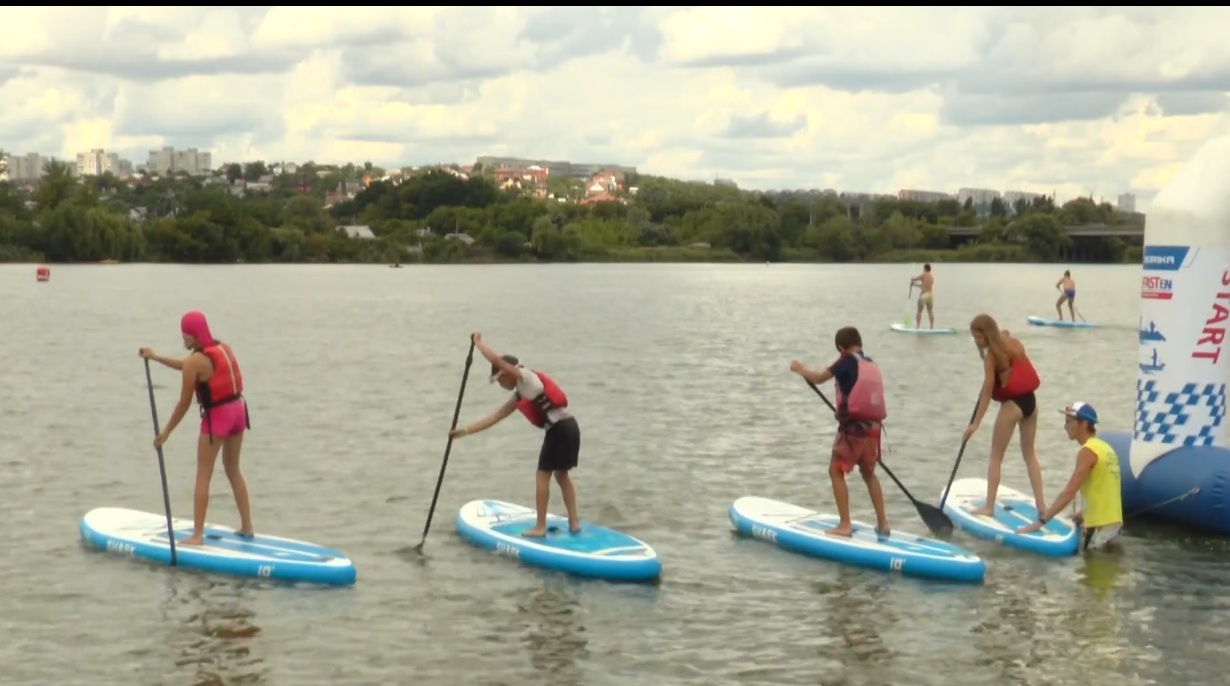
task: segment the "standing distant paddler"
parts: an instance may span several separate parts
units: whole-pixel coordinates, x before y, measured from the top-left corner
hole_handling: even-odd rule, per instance
[[[923,271],[918,275],[911,278],[911,284],[919,287],[920,294],[918,299],[915,320],[915,328],[920,330],[922,313],[925,306],[928,315],[930,328],[934,329],[935,319],[933,308],[934,277],[931,271],[931,265],[927,262],[923,267]]]
[[[1065,270],[1060,280],[1056,282],[1056,288],[1062,292],[1056,303],[1056,307],[1059,320],[1063,322],[1062,307],[1066,300],[1071,317],[1071,321],[1075,322],[1076,316],[1074,310],[1074,299],[1076,295],[1076,285],[1074,279],[1071,278],[1070,270]]]
[[[456,428],[450,433],[453,438],[474,434],[490,428],[516,411],[520,411],[531,424],[545,431],[539,455],[536,476],[536,525],[521,535],[530,538],[540,538],[546,536],[546,517],[550,493],[550,482],[553,475],[559,485],[564,501],[571,533],[579,533],[581,529],[577,510],[575,490],[569,472],[578,465],[580,442],[579,424],[568,409],[568,398],[551,377],[542,372],[524,368],[515,356],[498,354],[483,342],[479,333],[473,333],[474,346],[491,364],[491,382],[498,382],[501,387],[513,392],[512,396],[492,414],[476,423]]]

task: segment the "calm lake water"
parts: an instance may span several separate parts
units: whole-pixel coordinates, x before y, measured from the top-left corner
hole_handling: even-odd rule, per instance
[[[983,587],[922,582],[793,555],[731,534],[725,510],[738,497],[752,493],[831,510],[826,470],[832,416],[787,366],[794,357],[818,366],[831,360],[835,329],[855,324],[884,370],[890,405],[887,463],[918,498],[934,501],[948,476],[980,381],[978,359],[969,336],[916,337],[888,330],[907,312],[908,265],[723,265],[297,266],[55,266],[50,283],[35,283],[33,265],[0,266],[1,517],[5,523],[0,558],[0,684],[506,684],[510,685],[943,684],[1168,684],[1221,682],[1230,643],[1230,570],[1223,541],[1139,523],[1130,525],[1123,555],[1054,560],[955,535],[989,563]],[[178,317],[192,307],[206,311],[217,336],[233,344],[244,368],[253,422],[243,456],[258,530],[338,547],[355,560],[360,580],[352,589],[295,588],[159,567],[87,550],[79,543],[78,519],[91,508],[108,505],[163,511],[140,346],[179,353]],[[466,501],[486,497],[531,504],[539,435],[519,418],[455,443],[424,556],[407,551],[422,535],[472,330],[496,348],[552,373],[566,389],[584,432],[577,486],[583,517],[635,534],[657,548],[665,566],[659,586],[627,586],[565,578],[477,550],[454,535],[453,514]],[[1051,315],[1062,265],[936,265],[938,323],[964,330],[972,315],[988,311],[1023,338],[1041,374],[1039,447],[1049,494],[1066,483],[1074,450],[1053,410],[1076,398],[1094,403],[1108,429],[1130,429],[1135,373],[1138,266],[1075,266],[1081,314],[1103,327],[1083,332],[1026,327],[1027,314]],[[195,406],[166,448],[173,514],[191,518]],[[504,400],[477,360],[466,389],[461,421],[479,420]],[[893,526],[925,533],[909,501],[884,479]],[[209,521],[237,525],[229,487],[218,467]],[[991,427],[985,423],[963,459],[960,475],[983,476]],[[169,417],[179,384],[175,372],[154,366],[160,421]],[[1015,439],[1005,462],[1005,484],[1029,489]],[[851,497],[856,517],[872,517],[865,491],[855,479]]]

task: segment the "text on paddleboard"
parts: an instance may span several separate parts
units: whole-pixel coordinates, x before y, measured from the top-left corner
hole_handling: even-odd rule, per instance
[[[107,551],[112,552],[129,555],[135,555],[135,546],[131,544],[118,541],[108,540],[106,546]]]
[[[776,542],[776,532],[769,528],[753,524],[752,527],[752,537],[772,542]]]
[[[496,553],[514,558],[519,557],[519,551],[516,547],[506,543],[501,542],[497,542],[495,547]]]

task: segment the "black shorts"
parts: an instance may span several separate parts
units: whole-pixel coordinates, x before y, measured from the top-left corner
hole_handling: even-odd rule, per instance
[[[1013,402],[1020,408],[1023,418],[1029,418],[1036,412],[1037,406],[1037,400],[1034,391],[1030,393],[1010,399],[1004,402]]]
[[[546,430],[540,452],[537,467],[538,471],[567,471],[575,468],[578,464],[580,445],[580,433],[579,426],[575,417],[569,417],[557,423]]]

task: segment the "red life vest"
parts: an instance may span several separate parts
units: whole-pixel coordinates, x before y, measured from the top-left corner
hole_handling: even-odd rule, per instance
[[[839,423],[856,422],[881,422],[886,418],[887,414],[884,396],[884,388],[881,372],[875,363],[860,353],[854,355],[858,365],[858,375],[849,396],[844,396],[839,384],[836,388],[836,404],[838,409],[836,415]]]
[[[196,396],[202,411],[240,399],[243,391],[243,376],[236,359],[229,345],[218,341],[214,346],[207,347],[201,351],[212,363],[213,372],[207,382],[197,382]]]
[[[544,389],[536,398],[525,398],[518,396],[516,407],[534,426],[541,428],[547,428],[547,410],[567,407],[568,401],[565,392],[546,374],[535,370],[531,370],[540,380]]]
[[[999,374],[995,374],[995,382],[990,396],[995,400],[1001,402],[1024,396],[1037,390],[1040,386],[1040,379],[1030,360],[1025,356],[1010,364],[1007,383],[1000,385]]]

